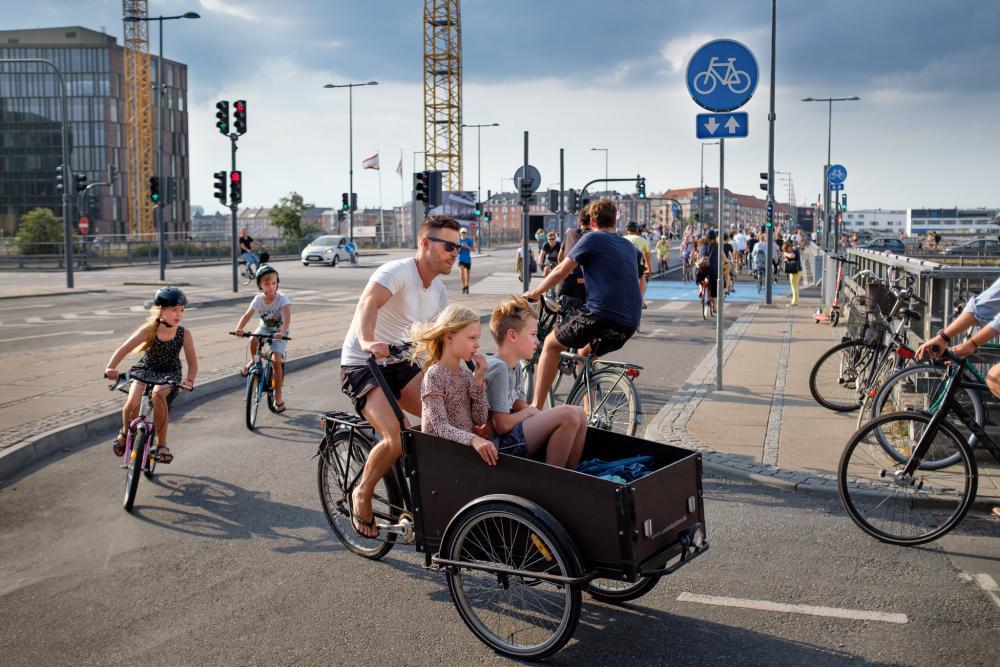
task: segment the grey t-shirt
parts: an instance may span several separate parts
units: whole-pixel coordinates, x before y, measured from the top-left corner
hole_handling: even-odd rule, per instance
[[[518,400],[526,400],[522,379],[522,375],[518,367],[509,367],[503,359],[495,355],[487,355],[488,368],[486,375],[486,388],[489,411],[511,414],[514,402]]]

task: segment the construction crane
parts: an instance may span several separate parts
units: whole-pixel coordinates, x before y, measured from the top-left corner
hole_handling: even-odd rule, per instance
[[[152,91],[148,21],[123,21],[124,47],[124,86],[125,112],[124,129],[126,141],[126,165],[127,225],[129,236],[154,233],[153,210],[146,202],[144,195],[149,177],[154,175],[153,160]],[[123,0],[123,16],[132,16],[144,19],[148,18],[148,0]]]
[[[443,190],[460,191],[462,187],[462,104],[461,25],[459,0],[424,0],[424,96],[425,170],[442,171]]]

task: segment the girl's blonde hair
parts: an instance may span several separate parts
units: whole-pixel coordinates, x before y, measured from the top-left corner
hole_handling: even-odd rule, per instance
[[[159,306],[154,305],[150,309],[150,313],[145,323],[137,329],[137,333],[141,331],[145,333],[145,339],[136,350],[136,352],[143,352],[151,347],[156,337],[162,310]]]
[[[445,334],[456,333],[471,324],[480,322],[478,314],[466,307],[456,304],[452,304],[447,307],[433,320],[427,322],[415,324],[411,330],[410,340],[415,344],[412,354],[412,359],[426,369],[439,362],[443,355]]]

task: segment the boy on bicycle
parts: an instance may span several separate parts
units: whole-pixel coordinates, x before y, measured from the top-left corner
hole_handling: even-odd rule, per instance
[[[254,334],[272,334],[273,338],[270,344],[274,383],[275,412],[284,412],[286,408],[282,395],[283,385],[283,360],[285,356],[287,343],[284,338],[288,336],[291,321],[290,300],[286,294],[278,291],[279,277],[277,270],[266,264],[257,269],[255,277],[260,293],[256,295],[236,326],[235,331],[236,336],[243,336],[243,328],[255,313],[260,316],[260,322]],[[250,339],[249,345],[250,361],[239,371],[245,378],[258,350],[260,340],[255,337]]]
[[[641,316],[642,296],[639,285],[638,265],[635,247],[616,233],[617,210],[613,200],[603,199],[591,205],[591,218],[597,229],[578,240],[566,257],[538,286],[524,294],[526,299],[535,300],[570,274],[578,265],[582,268],[587,294],[586,305],[564,321],[545,338],[537,372],[534,405],[541,410],[556,375],[560,353],[570,348],[576,348],[581,355],[603,355],[621,348],[638,328]]]

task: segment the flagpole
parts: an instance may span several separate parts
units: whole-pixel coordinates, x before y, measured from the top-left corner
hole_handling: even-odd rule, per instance
[[[384,216],[382,196],[382,185],[380,163],[380,159],[379,161],[377,170],[378,172],[379,194],[379,222],[381,233],[381,246],[385,248],[385,237]],[[376,156],[378,159],[379,153],[377,150]]]

